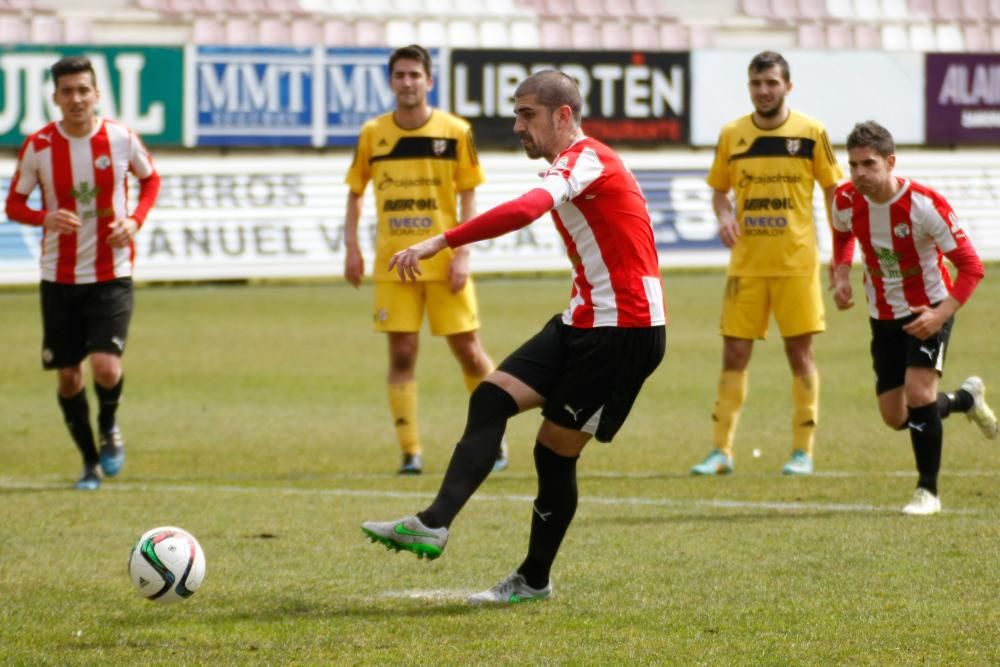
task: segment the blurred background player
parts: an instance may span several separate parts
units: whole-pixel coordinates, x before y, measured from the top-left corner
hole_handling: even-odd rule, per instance
[[[980,377],[968,377],[954,393],[946,394],[937,391],[955,313],[969,298],[985,273],[979,257],[960,226],[950,205],[937,191],[912,181],[894,176],[895,148],[892,134],[877,123],[870,121],[856,125],[846,140],[851,181],[837,188],[833,209],[834,240],[833,271],[835,303],[840,311],[853,306],[849,275],[856,238],[861,246],[864,269],[864,283],[872,333],[871,349],[879,409],[884,422],[895,430],[909,429],[919,477],[913,499],[901,511],[909,515],[937,514],[941,508],[937,485],[943,438],[942,419],[953,412],[965,413],[990,440],[997,436],[996,417],[985,401],[985,387]],[[942,259],[945,255],[959,271],[953,284]]]
[[[75,486],[79,489],[99,489],[102,474],[115,477],[124,463],[124,441],[115,417],[123,389],[122,361],[133,307],[133,240],[157,197],[160,181],[150,157],[136,133],[117,123],[94,115],[99,96],[93,66],[84,55],[60,59],[50,70],[55,89],[53,100],[61,112],[61,120],[50,123],[25,139],[5,206],[9,220],[43,227],[40,290],[43,325],[42,367],[58,371],[58,397],[65,421],[84,460],[83,474]],[[82,360],[89,356],[98,403],[99,452],[90,423]],[[127,213],[126,178],[130,170],[140,180],[139,202],[131,215]],[[28,197],[37,185],[41,188],[43,208],[37,211],[27,206]]]
[[[812,337],[825,329],[817,241],[812,204],[815,181],[823,188],[828,213],[836,184],[842,175],[822,123],[788,108],[785,97],[792,90],[788,62],[778,53],[766,51],[754,56],[748,69],[750,93],[754,111],[722,127],[707,182],[713,190],[712,206],[720,224],[720,238],[731,251],[724,294],[720,330],[724,340],[722,366],[713,415],[713,451],[690,471],[697,475],[729,474],[734,470],[733,441],[739,415],[747,394],[749,364],[755,339],[765,339],[772,311],[784,341],[784,348],[792,373],[792,453],[782,473],[805,475],[813,472],[813,446],[818,415],[819,377],[814,360]],[[728,191],[735,191],[735,207]]]
[[[452,521],[486,477],[510,416],[541,406],[543,419],[533,451],[539,487],[533,506],[528,552],[520,566],[495,586],[469,597],[469,604],[505,604],[547,599],[551,594],[550,570],[578,505],[576,462],[590,438],[609,443],[624,423],[643,384],[663,358],[666,342],[665,311],[656,248],[647,204],[636,181],[612,149],[584,135],[580,126],[582,97],[574,80],[562,72],[547,70],[530,75],[515,91],[515,130],[529,158],[543,157],[552,165],[542,173],[542,183],[519,198],[496,207],[469,222],[396,253],[391,260],[405,280],[418,278],[426,261],[442,251],[520,229],[550,211],[572,264],[573,282],[569,307],[510,355],[471,395],[465,431],[455,449],[438,494],[430,506],[416,515],[396,521],[363,523],[364,534],[388,547],[436,559],[444,550]]]
[[[468,248],[445,251],[427,263],[418,282],[405,283],[386,268],[393,254],[424,238],[429,238],[452,228],[475,215],[475,188],[486,180],[475,150],[471,129],[466,121],[430,106],[426,97],[433,85],[431,57],[422,46],[412,45],[395,50],[389,58],[390,80],[397,108],[366,123],[361,130],[352,165],[345,180],[349,188],[345,220],[345,279],[357,288],[364,276],[364,261],[357,238],[363,195],[369,181],[374,181],[378,224],[376,233],[374,329],[387,334],[389,352],[388,391],[389,403],[403,457],[399,474],[421,474],[423,463],[417,416],[417,385],[415,374],[420,329],[426,309],[432,335],[444,336],[462,369],[466,386],[470,392],[493,370],[493,363],[481,345],[477,332],[479,325],[476,297],[470,273]],[[500,471],[507,466],[507,448],[504,442],[493,467]],[[456,201],[460,202],[461,217],[456,216]]]

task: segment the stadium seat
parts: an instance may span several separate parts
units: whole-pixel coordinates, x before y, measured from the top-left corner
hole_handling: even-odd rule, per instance
[[[715,45],[715,34],[713,30],[710,26],[702,25],[693,25],[688,27],[688,42],[689,48],[696,49],[705,48],[709,48]]]
[[[854,3],[850,0],[826,0],[826,4],[827,14],[834,19],[846,20],[853,19],[855,15]]]
[[[279,46],[291,44],[291,36],[288,24],[279,18],[273,17],[265,17],[260,20],[258,26],[258,33],[257,37],[260,44],[272,46]]]
[[[771,4],[770,0],[740,0],[740,9],[742,13],[749,17],[769,20],[772,18],[771,9]]]
[[[989,19],[989,13],[987,7],[987,0],[961,0],[961,14],[963,19],[967,21],[984,22]]]
[[[541,38],[541,47],[544,49],[562,49],[572,47],[572,42],[569,27],[565,22],[556,20],[546,20],[540,22]]]
[[[553,17],[570,17],[575,15],[575,8],[572,0],[543,0],[543,9],[542,14]]]
[[[935,41],[936,49],[940,51],[951,52],[960,52],[965,50],[965,45],[962,31],[959,25],[955,23],[944,23],[935,26]]]
[[[624,19],[631,19],[640,18],[635,12],[631,0],[605,0],[603,4],[603,14],[609,17]]]
[[[877,50],[882,48],[882,37],[880,29],[872,23],[860,23],[854,26],[853,36],[854,48],[862,50]]]
[[[386,29],[385,24],[381,21],[370,19],[358,19],[355,24],[355,42],[357,46],[381,46],[387,43],[392,43],[387,41]],[[404,44],[412,42],[401,42]]]
[[[349,22],[340,18],[330,18],[323,21],[321,26],[322,36],[322,44],[329,47],[346,46],[351,46],[355,44],[355,31]]]
[[[18,14],[9,13],[2,13],[0,16],[0,44],[12,45],[24,42],[29,30],[28,21]]]
[[[990,34],[987,28],[982,24],[970,24],[963,26],[963,38],[966,48],[970,52],[988,52],[992,50]]]
[[[936,39],[933,27],[927,24],[918,23],[908,27],[910,48],[916,51],[925,52],[936,51]]]
[[[687,26],[677,22],[661,22],[659,28],[659,34],[660,48],[665,51],[682,51],[687,50],[690,46],[690,33]]]
[[[413,42],[429,47],[442,47],[447,45],[447,25],[437,19],[427,18],[418,19],[416,28],[417,36]],[[401,41],[398,44],[406,44],[411,42]],[[390,41],[390,45],[397,42]]]
[[[322,24],[312,17],[306,18],[299,17],[292,20],[289,26],[290,41],[291,45],[305,47],[324,44],[323,37]]]
[[[343,19],[352,17],[361,13],[361,4],[360,0],[325,0],[327,11],[338,18]]]
[[[224,27],[225,43],[232,45],[252,45],[257,43],[257,34],[256,27],[250,19],[241,17],[231,16],[225,21]]]
[[[161,0],[160,5],[160,10],[167,13],[182,15],[195,13],[199,8],[200,4],[197,0]]]
[[[992,49],[991,50],[996,52],[1000,52],[1000,25],[996,24],[992,24],[990,28],[990,40]]]
[[[956,21],[962,19],[962,8],[959,0],[934,0],[934,18],[944,21]]]
[[[37,44],[55,44],[63,42],[62,24],[55,15],[35,15],[30,18],[30,42]]]
[[[539,48],[541,44],[540,31],[537,22],[532,20],[513,20],[510,25],[510,44],[511,48],[520,49],[535,49]]]
[[[827,48],[837,50],[849,49],[853,47],[853,32],[850,26],[843,24],[833,23],[826,26],[826,42]]]
[[[226,40],[225,30],[223,24],[215,18],[199,17],[194,19],[191,25],[191,39],[195,44],[214,45],[224,44]]]
[[[792,23],[797,22],[800,17],[798,0],[770,0],[770,16],[771,20],[782,21]]]
[[[799,48],[810,49],[821,49],[826,47],[826,36],[825,31],[822,25],[815,23],[800,23],[797,28],[797,44]]]
[[[883,26],[881,30],[882,38],[882,48],[888,51],[904,51],[909,49],[909,37],[907,29],[903,26],[896,24],[888,24]]]
[[[878,22],[883,18],[880,4],[871,0],[854,0],[853,5],[853,9],[854,13],[852,18],[856,20],[863,21]]]
[[[905,22],[910,19],[910,11],[907,5],[907,0],[881,0],[880,4],[882,17],[886,21],[892,21]]]
[[[466,17],[450,20],[447,25],[447,43],[449,47],[456,48],[474,48],[478,43],[480,38],[479,33],[479,27],[474,21]]]
[[[827,9],[825,0],[798,0],[798,14],[801,18],[808,19],[824,19],[828,17]]]
[[[388,44],[400,44],[402,45],[416,43],[418,39],[418,35],[417,26],[410,20],[395,19],[385,22],[385,37]]]
[[[995,21],[1000,20],[1000,0],[988,0],[987,5],[987,12],[990,18]]]
[[[653,20],[678,19],[678,12],[672,3],[663,2],[660,0],[632,0],[632,9],[636,16],[640,18],[645,18]]]
[[[62,28],[63,32],[63,41],[69,44],[94,44],[94,26],[89,17],[81,16],[75,16],[63,20]]]
[[[573,15],[594,19],[599,19],[606,15],[604,7],[603,0],[573,0],[572,7]]]
[[[469,44],[473,47],[478,46],[485,48],[510,48],[510,37],[508,27],[505,21],[498,19],[484,19],[479,22],[478,29],[478,44]],[[477,35],[474,29],[473,36]]]
[[[201,2],[197,3],[194,11],[198,14],[223,15],[227,13],[230,9],[228,0],[201,0]]]
[[[928,20],[934,17],[934,9],[933,0],[908,0],[907,5],[908,15],[911,20]]]
[[[594,22],[588,19],[577,19],[572,22],[570,27],[571,37],[571,41],[573,48],[580,50],[592,49],[599,45],[600,41],[600,33]]]
[[[660,50],[660,39],[658,27],[654,23],[647,21],[635,21],[629,27],[630,39],[634,49],[640,50]]]
[[[626,24],[619,21],[608,20],[602,22],[599,29],[600,33],[600,43],[601,47],[607,50],[628,50],[633,48],[630,37],[630,33]]]

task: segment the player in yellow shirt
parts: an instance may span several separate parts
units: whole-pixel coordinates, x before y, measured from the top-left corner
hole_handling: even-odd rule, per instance
[[[344,181],[349,185],[345,221],[345,279],[357,288],[364,276],[364,260],[358,244],[358,229],[364,192],[370,180],[374,185],[378,222],[376,234],[374,329],[387,334],[389,353],[388,389],[389,403],[403,457],[400,474],[421,474],[423,462],[417,419],[417,386],[415,375],[419,333],[426,308],[432,334],[445,337],[461,368],[469,392],[495,367],[479,341],[477,303],[469,269],[468,248],[445,252],[422,265],[423,274],[418,282],[402,283],[396,274],[387,270],[390,257],[422,239],[436,236],[475,215],[475,188],[485,180],[475,149],[470,126],[462,119],[431,107],[426,97],[433,84],[430,53],[416,44],[395,50],[389,58],[390,84],[396,99],[396,110],[368,121],[362,128],[352,165]],[[505,442],[493,470],[501,470],[507,466],[507,450]],[[457,216],[456,203],[461,202],[461,219]]]
[[[836,184],[843,176],[821,122],[789,109],[785,98],[792,88],[787,61],[779,53],[764,51],[753,58],[748,69],[750,94],[755,111],[728,124],[722,129],[707,182],[713,190],[713,208],[719,221],[721,241],[732,250],[725,287],[720,330],[724,340],[722,368],[714,411],[713,451],[690,471],[698,475],[726,474],[733,471],[733,436],[747,391],[748,367],[755,339],[765,339],[771,313],[775,316],[792,374],[792,454],[782,473],[802,476],[813,472],[813,444],[818,415],[819,380],[812,347],[812,336],[825,330],[824,311],[819,276],[819,260],[812,202],[815,182],[823,188],[828,218]],[[728,194],[734,191],[735,204]]]

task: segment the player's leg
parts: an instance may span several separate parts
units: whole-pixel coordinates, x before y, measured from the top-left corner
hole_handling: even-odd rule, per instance
[[[784,339],[784,349],[792,375],[792,388],[793,410],[791,427],[792,433],[791,456],[781,472],[791,475],[812,474],[813,468],[815,434],[818,421],[820,379],[815,363],[813,348],[813,335],[825,331],[825,318],[819,274],[815,271],[812,275],[770,279],[772,306],[776,321]]]
[[[86,307],[87,328],[89,333],[87,343],[96,396],[98,401],[98,434],[101,469],[109,477],[117,475],[124,464],[125,457],[124,440],[117,421],[117,413],[124,385],[122,359],[125,349],[134,301],[132,279],[120,279],[92,286],[94,298],[88,300]]]
[[[389,364],[387,376],[387,396],[398,443],[402,452],[402,463],[399,474],[419,474],[422,470],[422,462],[417,413],[418,395],[415,368],[419,346],[419,331],[424,311],[424,288],[422,283],[379,282],[375,284],[374,329],[387,334]]]
[[[748,367],[752,354],[754,339],[766,337],[770,310],[764,279],[731,276],[727,278],[723,301],[720,331],[723,337],[722,367],[717,388],[717,394],[712,414],[713,428],[712,437],[713,449],[703,461],[691,468],[691,473],[698,475],[728,474],[733,471],[733,442],[741,410],[746,398],[748,385]]]
[[[942,421],[937,402],[938,371],[932,367],[907,367],[904,390],[908,411],[907,425],[919,475],[917,489],[913,498],[902,510],[903,514],[916,515],[934,514],[940,511],[937,482],[940,468],[943,439]]]
[[[994,412],[986,402],[985,397],[985,384],[979,376],[970,376],[952,393],[939,392],[937,396],[938,408],[942,418],[947,418],[951,413],[956,412],[962,413],[979,428],[984,437],[991,439],[996,438],[998,430],[997,420]],[[947,346],[954,323],[954,319],[949,319],[936,336],[942,349],[941,354],[942,359],[946,356]]]
[[[43,281],[40,285],[40,297],[43,325],[42,364],[45,370],[57,370],[57,397],[64,421],[83,460],[83,473],[76,485],[77,489],[90,490],[100,487],[99,456],[89,418],[89,408],[84,385],[83,360],[86,356],[86,328],[78,306],[80,294],[88,289],[86,286],[64,285]]]

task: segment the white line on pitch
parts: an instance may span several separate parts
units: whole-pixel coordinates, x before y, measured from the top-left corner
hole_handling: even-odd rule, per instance
[[[758,509],[780,511],[800,511],[858,513],[897,513],[900,508],[865,504],[854,504],[734,500],[596,496],[580,496],[579,501],[583,504],[614,506],[639,506],[685,508],[696,507],[715,509]],[[262,486],[113,483],[102,486],[102,490],[121,491],[217,492],[243,494],[275,493],[283,495],[420,499],[432,499],[435,494],[431,492],[415,492],[384,490],[331,489],[312,488],[308,489]],[[10,478],[0,478],[0,489],[17,490],[71,490],[65,483],[23,481]],[[529,503],[535,500],[533,496],[517,494],[499,494],[477,493],[470,500],[484,502],[510,502]],[[947,514],[978,515],[994,513],[986,510],[947,508]]]

